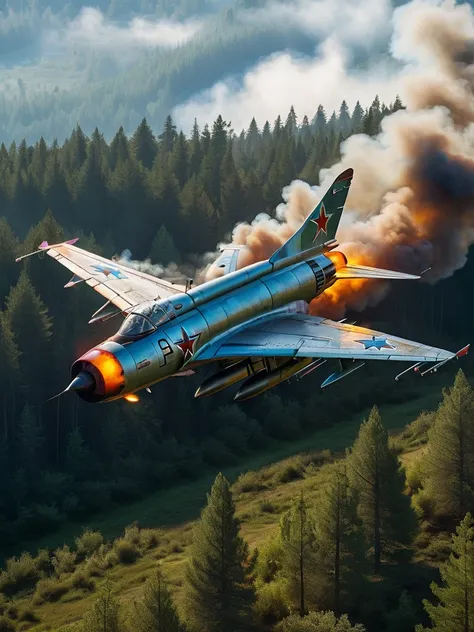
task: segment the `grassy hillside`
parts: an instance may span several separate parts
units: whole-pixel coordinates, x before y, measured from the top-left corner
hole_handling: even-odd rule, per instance
[[[138,596],[145,580],[159,561],[172,586],[179,607],[186,551],[191,541],[193,520],[197,517],[216,473],[208,472],[195,482],[150,496],[145,500],[96,518],[87,526],[101,531],[107,540],[118,536],[127,524],[137,521],[144,529],[140,535],[136,529],[129,529],[107,554],[116,556],[105,574],[81,567],[74,575],[66,575],[67,579],[46,580],[32,594],[31,587],[14,599],[13,604],[22,620],[20,629],[42,630],[56,630],[79,619],[94,601],[97,590],[107,577],[115,584],[123,602],[129,602]],[[276,444],[264,455],[249,461],[243,466],[231,468],[223,473],[234,482],[242,471],[247,471],[233,484],[238,516],[242,523],[242,532],[252,548],[260,545],[277,526],[282,512],[289,508],[292,501],[303,489],[308,500],[315,496],[325,477],[325,464],[338,457],[353,441],[368,410],[350,419],[315,433],[299,441],[282,446]],[[391,435],[397,434],[422,411],[435,408],[441,399],[441,386],[451,383],[451,374],[447,373],[426,384],[426,389],[420,397],[401,405],[380,407],[384,422]],[[31,551],[44,547],[55,548],[65,542],[73,544],[74,538],[82,532],[81,526],[71,524],[46,540],[30,544]],[[407,462],[413,455],[409,443],[405,442],[406,453],[400,457]]]

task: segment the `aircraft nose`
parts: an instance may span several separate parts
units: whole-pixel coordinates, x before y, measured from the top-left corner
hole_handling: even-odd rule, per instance
[[[92,389],[96,386],[94,378],[92,374],[86,371],[81,371],[71,382],[65,390],[66,391],[84,391]]]
[[[125,378],[124,369],[117,355],[106,348],[98,347],[89,351],[76,361],[71,368],[71,376],[72,380],[66,390],[69,391],[75,391],[82,400],[92,403],[96,403],[115,396],[119,395],[125,386]]]

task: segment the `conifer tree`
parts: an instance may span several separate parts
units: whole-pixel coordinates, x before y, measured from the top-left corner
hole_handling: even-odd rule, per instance
[[[139,601],[134,602],[132,613],[133,627],[136,632],[182,632],[183,629],[181,625],[170,593],[167,586],[160,568],[156,573],[149,578],[145,584],[143,598]]]
[[[291,105],[289,113],[286,120],[285,127],[289,138],[296,134],[297,128],[297,119],[293,105]]]
[[[0,268],[1,272],[0,277],[0,309],[3,307],[5,298],[11,286],[15,284],[19,274],[18,266],[15,262],[18,250],[18,241],[15,237],[7,221],[4,217],[0,217]]]
[[[163,225],[162,225],[155,236],[152,245],[149,256],[154,263],[159,263],[165,266],[172,262],[175,263],[180,263],[180,256],[173,239],[170,234]]]
[[[145,117],[140,124],[132,136],[130,143],[130,147],[133,154],[138,162],[141,162],[146,169],[151,169],[157,152],[157,145],[155,137]]]
[[[123,627],[120,620],[119,613],[120,608],[119,603],[112,590],[111,584],[107,581],[98,598],[93,604],[91,609],[86,614],[83,619],[82,626],[84,632],[123,632]]]
[[[348,473],[352,487],[359,493],[359,515],[362,520],[367,539],[373,547],[374,572],[379,573],[382,555],[389,555],[399,547],[410,543],[416,524],[415,517],[410,505],[410,500],[404,494],[405,481],[395,454],[388,445],[388,434],[382,423],[378,409],[374,406],[367,421],[362,422],[358,436],[348,456]]]
[[[307,604],[315,602],[315,591],[317,583],[318,559],[318,546],[314,522],[308,511],[308,507],[302,493],[300,498],[294,502],[292,508],[283,517],[280,524],[281,536],[283,551],[281,574],[287,581],[291,596],[301,616],[307,615]]]
[[[47,310],[42,301],[35,291],[25,271],[22,271],[17,285],[12,288],[7,298],[7,307],[5,313],[6,322],[18,342],[18,347],[21,354],[20,359],[20,367],[25,386],[29,387],[32,403],[38,402],[48,382],[48,373],[45,369],[48,365],[48,359],[50,351],[49,342],[51,335],[51,320],[48,315]]]
[[[351,122],[352,126],[352,133],[357,134],[361,133],[363,124],[364,111],[359,101],[357,101],[352,114],[352,118]]]
[[[185,136],[183,132],[180,132],[175,142],[171,157],[171,169],[178,182],[181,189],[183,187],[188,178],[188,150]]]
[[[128,140],[125,134],[122,125],[119,129],[115,135],[111,142],[110,147],[110,161],[109,159],[110,169],[114,171],[118,163],[126,161],[130,156]]]
[[[14,336],[10,326],[2,312],[0,312],[0,376],[1,424],[3,428],[3,440],[6,446],[11,433],[12,423],[12,412],[15,392],[19,382],[19,351],[14,339]]]
[[[43,460],[43,447],[44,439],[41,426],[34,412],[30,406],[26,404],[23,408],[20,419],[16,437],[17,443],[17,453],[19,460],[25,470],[29,482],[34,482],[38,477]]]
[[[344,99],[340,107],[338,119],[338,123],[339,131],[343,138],[347,138],[350,134],[352,125],[348,107],[347,103]]]
[[[208,498],[207,504],[195,529],[191,553],[185,576],[185,601],[186,625],[190,632],[221,632],[225,630],[236,632],[246,632],[251,629],[251,609],[254,599],[254,592],[249,573],[252,569],[248,567],[249,559],[248,546],[239,534],[240,528],[239,522],[235,515],[235,507],[229,484],[222,474],[218,474]]]
[[[402,109],[406,109],[401,100],[399,95],[397,95],[395,100],[391,108],[391,111],[394,112],[398,111]]]
[[[311,127],[307,115],[304,115],[302,123],[300,130],[300,138],[304,148],[305,152],[308,154],[310,150],[312,142],[312,136]]]
[[[319,105],[316,113],[311,122],[312,126],[314,127],[315,133],[321,133],[325,134],[326,132],[327,120],[327,116],[323,106]]]
[[[469,510],[474,509],[474,392],[461,369],[456,376],[453,387],[444,391],[444,398],[436,414],[434,423],[428,432],[428,447],[423,459],[426,492],[434,507],[436,514],[453,517],[458,520]]]
[[[199,172],[201,166],[202,156],[201,140],[200,137],[199,127],[195,118],[189,146],[189,177]]]
[[[171,153],[173,150],[175,142],[178,136],[176,130],[176,126],[173,122],[171,115],[167,115],[163,128],[163,132],[159,136],[160,144],[159,148],[161,153]]]
[[[260,133],[255,119],[253,117],[249,127],[245,138],[247,154],[252,157],[255,157],[258,147],[260,139]]]
[[[474,628],[474,522],[469,512],[456,529],[456,534],[452,537],[451,553],[448,560],[439,568],[443,585],[439,586],[434,581],[431,585],[432,592],[437,601],[436,606],[425,599],[423,603],[432,623],[430,630],[437,632],[473,632]],[[417,632],[425,630],[421,625],[416,627]]]
[[[230,143],[223,162],[222,168],[220,193],[221,207],[221,234],[233,228],[236,223],[241,219],[244,202],[243,191],[241,182],[235,166],[232,150]]]
[[[350,487],[345,463],[338,463],[332,467],[330,476],[318,506],[317,519],[318,542],[320,547],[321,567],[324,571],[326,581],[329,586],[329,591],[327,607],[334,611],[337,616],[347,609],[349,601],[353,602],[357,597],[364,572],[365,544],[361,523],[357,513],[357,496]]]
[[[387,614],[385,628],[387,632],[399,632],[400,630],[413,631],[417,622],[417,618],[412,599],[407,591],[405,589],[400,596],[398,607]]]

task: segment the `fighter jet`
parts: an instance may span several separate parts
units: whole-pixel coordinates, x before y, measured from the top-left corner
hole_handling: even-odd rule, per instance
[[[292,237],[266,260],[238,269],[239,247],[227,246],[214,264],[222,276],[194,287],[176,285],[75,247],[75,239],[53,245],[43,242],[33,254],[45,252],[72,272],[74,277],[64,286],[70,288],[83,281],[105,298],[106,302],[91,318],[89,322],[105,321],[118,315],[125,317],[116,334],[90,350],[74,362],[71,369],[71,382],[61,394],[74,391],[82,400],[91,403],[107,402],[123,398],[133,402],[138,400],[137,392],[169,377],[195,374],[198,368],[211,364],[217,369],[196,391],[195,398],[209,395],[242,381],[234,400],[240,401],[249,399],[295,376],[300,379],[326,363],[335,363],[335,370],[320,385],[325,388],[363,366],[367,360],[414,362],[396,378],[414,369],[423,375],[468,352],[469,345],[455,353],[340,321],[309,315],[308,304],[335,283],[344,283],[346,279],[419,279],[415,275],[349,264],[345,256],[337,250],[336,233],[353,177],[353,170],[349,169],[339,175],[316,207]],[[424,363],[430,363],[428,369],[420,371]]]

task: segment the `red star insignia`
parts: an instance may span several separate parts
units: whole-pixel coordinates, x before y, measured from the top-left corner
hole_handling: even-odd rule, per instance
[[[332,214],[326,216],[326,211],[323,203],[321,206],[319,217],[316,219],[309,220],[317,225],[317,231],[313,240],[313,243],[317,238],[321,231],[327,234],[327,225],[328,221],[332,216]]]
[[[183,351],[184,359],[186,361],[194,355],[194,348],[196,343],[202,334],[200,333],[190,336],[189,336],[185,330],[181,327],[182,340],[176,343],[179,348]]]

